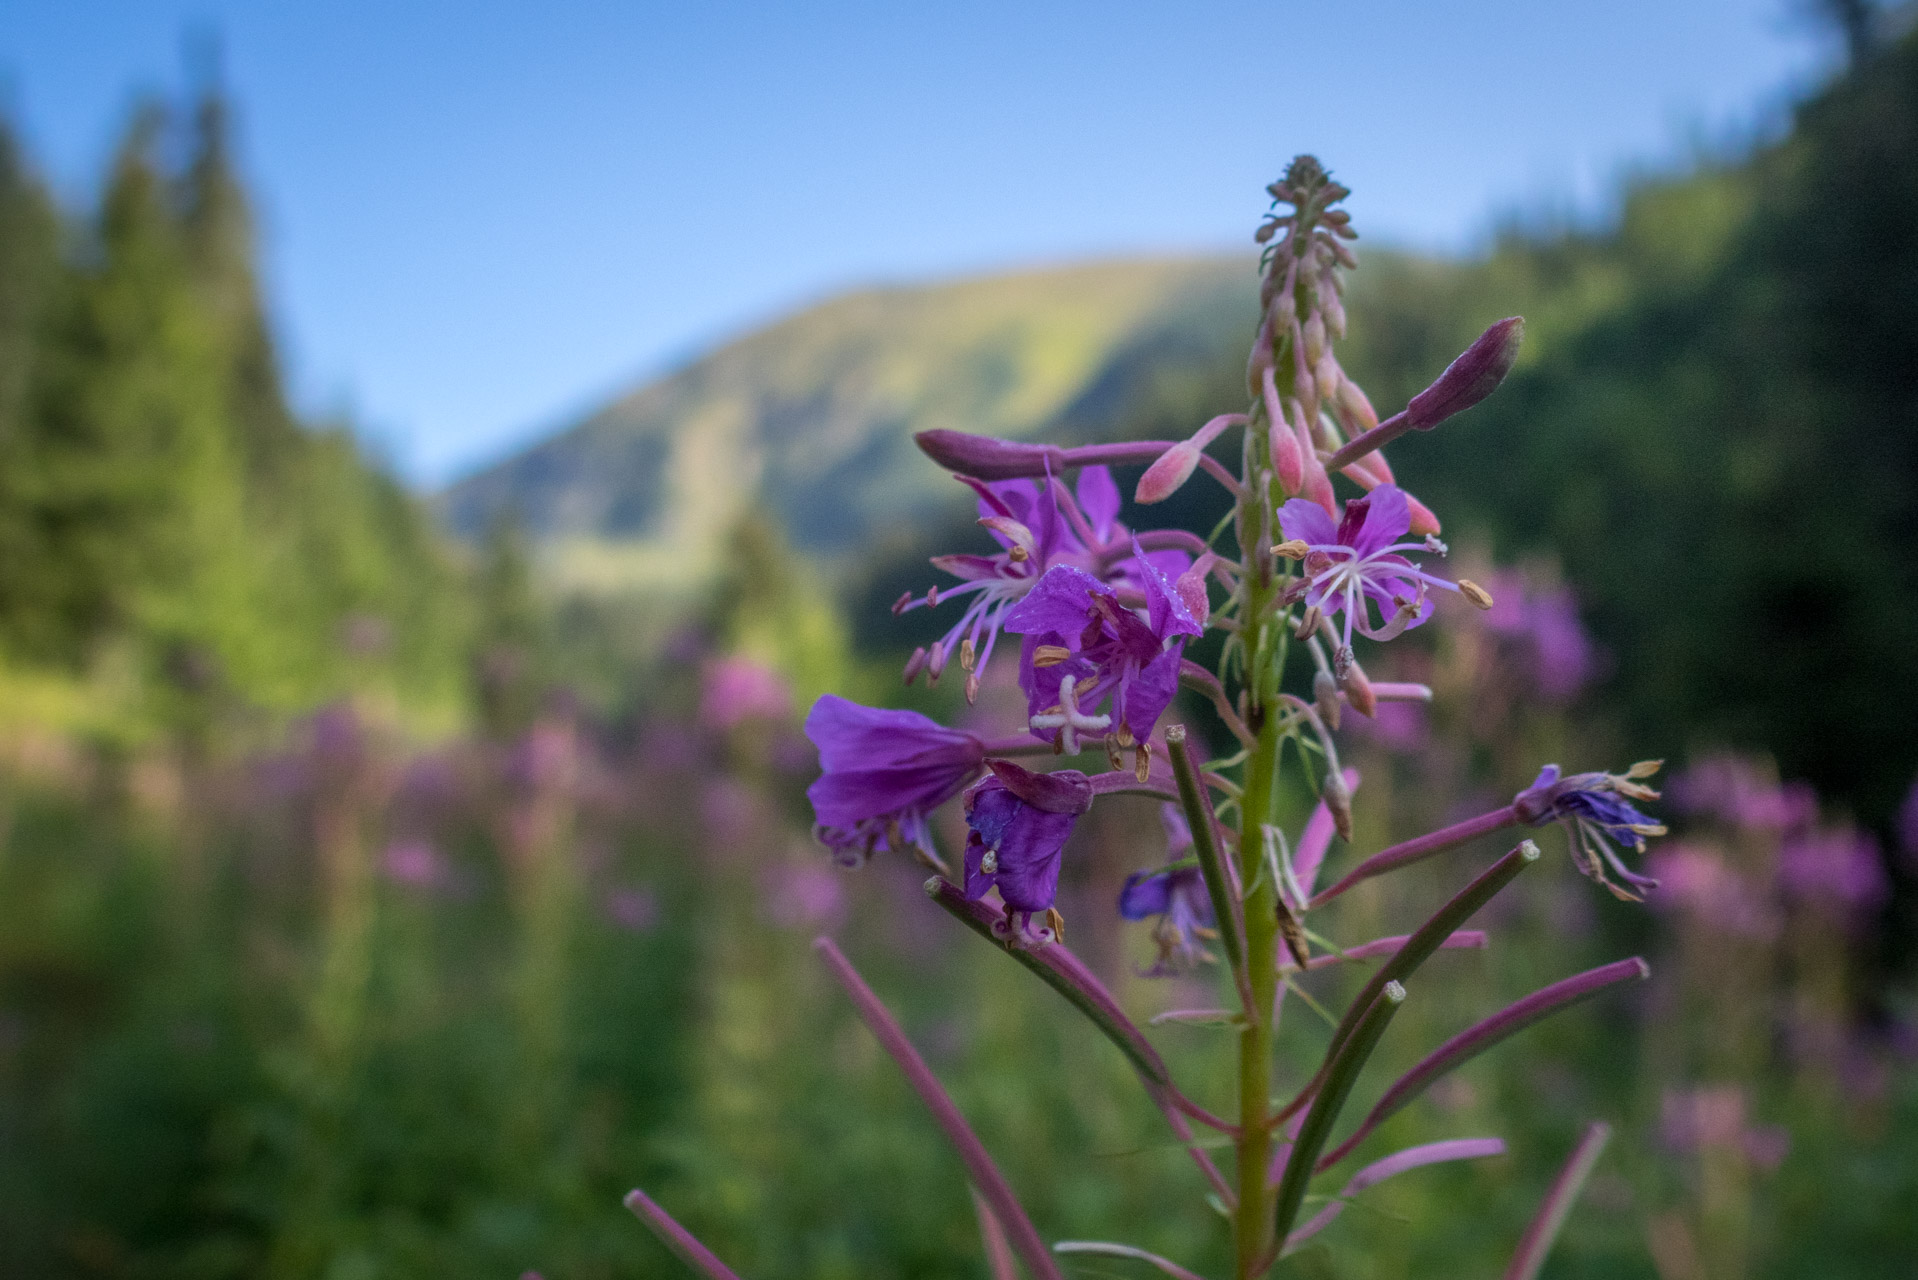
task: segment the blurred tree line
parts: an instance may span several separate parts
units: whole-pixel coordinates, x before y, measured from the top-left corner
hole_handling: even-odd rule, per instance
[[[170,722],[209,702],[289,711],[366,684],[418,711],[444,713],[460,704],[467,628],[461,583],[420,506],[362,455],[345,425],[303,423],[289,405],[255,273],[252,217],[230,153],[227,105],[209,90],[186,112],[150,101],[135,113],[92,210],[58,208],[12,132],[0,122],[0,661],[10,670],[82,683],[135,722]]]

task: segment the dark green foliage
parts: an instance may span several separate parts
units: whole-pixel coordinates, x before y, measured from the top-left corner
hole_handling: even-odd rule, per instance
[[[0,652],[8,662],[89,677],[116,663],[149,691],[139,710],[169,721],[197,697],[288,711],[373,677],[412,704],[446,708],[458,698],[463,624],[455,579],[417,505],[390,480],[368,467],[344,429],[311,430],[288,407],[254,275],[251,218],[231,161],[223,103],[209,94],[183,129],[156,103],[139,111],[112,165],[98,209],[89,219],[62,220],[7,136],[0,136]]]

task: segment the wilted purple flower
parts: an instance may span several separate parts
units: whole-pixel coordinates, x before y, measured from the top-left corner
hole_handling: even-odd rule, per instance
[[[1211,934],[1216,920],[1201,870],[1195,865],[1177,866],[1190,855],[1193,842],[1189,827],[1176,805],[1163,805],[1161,815],[1167,837],[1169,866],[1157,870],[1136,872],[1127,877],[1119,897],[1119,911],[1124,919],[1137,921],[1158,917],[1151,936],[1159,949],[1158,959],[1144,976],[1158,977],[1182,971],[1200,962],[1214,960],[1198,940]]]
[[[1158,567],[1140,557],[1137,568],[1145,584],[1146,618],[1120,604],[1116,590],[1086,572],[1070,566],[1057,566],[1005,617],[1006,630],[1023,636],[1019,682],[1028,699],[1029,728],[1047,741],[1059,738],[1068,752],[1076,752],[1079,732],[1102,732],[1117,722],[1121,743],[1144,742],[1177,691],[1184,637],[1202,634],[1203,629]],[[1113,710],[1110,716],[1091,713],[1109,693]]]
[[[1798,901],[1828,904],[1848,913],[1867,913],[1881,907],[1889,896],[1890,887],[1876,841],[1866,833],[1850,826],[1833,826],[1809,831],[1784,843],[1780,855],[1780,881],[1787,894]]]
[[[914,711],[869,708],[830,694],[817,700],[805,723],[805,733],[818,748],[823,775],[806,790],[817,816],[816,834],[842,865],[857,866],[879,850],[902,851],[910,845],[931,852],[926,815],[961,791],[977,774],[986,756],[983,742],[972,734],[945,727]]]
[[[1641,901],[1645,892],[1659,884],[1655,879],[1631,872],[1617,855],[1613,840],[1643,854],[1646,836],[1665,835],[1666,828],[1638,810],[1628,801],[1657,799],[1660,793],[1637,780],[1654,775],[1662,762],[1638,762],[1623,775],[1596,772],[1562,776],[1557,764],[1546,765],[1532,784],[1513,799],[1519,821],[1536,827],[1555,820],[1567,829],[1574,860],[1580,871],[1624,901]],[[1606,867],[1625,881],[1625,887],[1613,882]]]
[[[724,732],[750,720],[782,720],[792,712],[792,692],[785,679],[776,671],[747,657],[734,655],[717,659],[707,664],[701,672],[701,695],[699,718],[705,726]]]
[[[1461,593],[1483,608],[1491,601],[1479,587],[1440,579],[1414,566],[1403,552],[1444,553],[1444,544],[1430,536],[1420,541],[1399,541],[1409,533],[1411,514],[1406,495],[1394,484],[1381,484],[1364,497],[1347,500],[1338,524],[1315,502],[1297,498],[1288,501],[1279,513],[1286,540],[1277,551],[1303,561],[1304,576],[1287,592],[1288,603],[1302,600],[1326,619],[1343,612],[1345,621],[1336,655],[1341,676],[1353,661],[1351,642],[1353,630],[1375,640],[1388,640],[1428,619],[1433,608],[1425,593],[1428,586]],[[1381,621],[1373,625],[1370,606],[1377,605]]]
[[[991,774],[966,791],[965,804],[969,832],[964,856],[966,897],[976,900],[996,886],[1006,908],[1009,926],[1016,915],[1025,926],[1034,913],[1047,913],[1051,936],[1041,929],[1039,941],[1055,939],[1059,926],[1053,908],[1063,848],[1079,816],[1090,808],[1093,795],[1088,777],[1074,769],[1036,774],[1008,761],[990,760]]]
[[[1110,552],[1131,536],[1117,520],[1121,499],[1110,473],[1104,466],[1086,466],[1079,475],[1076,500],[1051,476],[1041,482],[1019,479],[990,484],[962,475],[958,477],[978,493],[979,522],[1004,549],[995,556],[965,554],[934,557],[932,564],[964,580],[960,586],[946,590],[935,587],[922,597],[904,596],[893,607],[899,613],[963,596],[972,597],[965,611],[944,636],[927,649],[917,650],[905,669],[908,683],[923,669],[936,680],[955,653],[967,675],[966,692],[969,700],[975,695],[1007,612],[1029,593],[1050,567],[1064,563],[1126,581],[1138,577],[1138,563],[1131,557],[1114,557]],[[1174,577],[1190,562],[1179,550],[1159,550],[1141,557]]]

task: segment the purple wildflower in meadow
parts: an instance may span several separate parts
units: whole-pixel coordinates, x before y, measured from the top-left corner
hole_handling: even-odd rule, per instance
[[[941,871],[925,887],[939,909],[1015,956],[1123,1053],[1227,1219],[1236,1280],[1253,1280],[1337,1220],[1344,1201],[1391,1176],[1504,1151],[1500,1139],[1459,1138],[1402,1149],[1355,1170],[1327,1207],[1301,1220],[1316,1177],[1339,1165],[1374,1128],[1449,1072],[1533,1021],[1650,970],[1628,959],[1549,984],[1452,1038],[1389,1087],[1353,1133],[1328,1151],[1342,1109],[1424,962],[1441,949],[1485,945],[1485,933],[1460,927],[1540,857],[1529,839],[1468,878],[1411,934],[1330,942],[1341,921],[1316,916],[1354,886],[1519,824],[1564,823],[1581,871],[1627,898],[1653,883],[1623,866],[1612,843],[1638,848],[1663,829],[1631,803],[1655,798],[1642,765],[1622,775],[1546,770],[1510,804],[1368,854],[1316,891],[1320,872],[1351,852],[1356,775],[1338,759],[1342,706],[1372,716],[1382,701],[1428,702],[1424,684],[1372,684],[1353,654],[1354,635],[1385,642],[1434,618],[1433,593],[1459,594],[1483,611],[1494,601],[1480,586],[1431,574],[1414,558],[1445,555],[1438,516],[1399,486],[1380,448],[1407,433],[1430,431],[1489,395],[1513,365],[1524,324],[1517,317],[1494,324],[1402,411],[1382,421],[1333,351],[1346,329],[1343,275],[1356,265],[1345,189],[1311,156],[1299,156],[1269,191],[1273,208],[1254,237],[1265,249],[1244,410],[1215,414],[1183,438],[1063,447],[934,430],[916,437],[923,451],[971,488],[995,550],[934,557],[960,584],[900,598],[897,614],[960,600],[960,616],[906,662],[906,683],[960,661],[970,704],[1002,632],[1018,635],[1023,718],[1010,738],[982,738],[913,713],[822,697],[805,721],[822,773],[809,789],[820,841],[847,867],[883,852],[908,852]],[[1200,969],[1217,975],[1223,1007],[1178,1011],[1155,1018],[1230,1024],[1230,1119],[1189,1098],[1150,1039],[1066,942],[1057,887],[1082,817],[1097,805],[1148,805],[1166,817],[1168,860],[1117,887],[1118,915],[1151,928],[1155,977]],[[901,1029],[835,944],[820,938],[817,950],[962,1157],[996,1255],[1040,1280],[1059,1280],[1055,1251],[1133,1258],[1174,1276],[1193,1272],[1129,1244],[1072,1240],[1048,1248],[1006,1180]],[[1282,1089],[1279,1016],[1298,976],[1366,958],[1380,961],[1341,1017],[1315,1070]],[[1179,528],[1131,529],[1121,523],[1121,490],[1109,466],[1143,467],[1132,494],[1140,506],[1162,502],[1203,473],[1226,501],[1211,540]],[[1600,1125],[1581,1144],[1520,1244],[1512,1275],[1532,1276],[1604,1138]],[[641,1192],[628,1202],[668,1242],[712,1277],[731,1274]],[[944,873],[930,815],[961,797],[966,829],[961,876]],[[1182,690],[1234,751],[1209,760],[1176,709]],[[1319,797],[1294,845],[1284,828],[1299,789]],[[1051,767],[1093,748],[1105,771]],[[1582,657],[1558,656],[1570,681]],[[1358,486],[1341,507],[1335,481]]]

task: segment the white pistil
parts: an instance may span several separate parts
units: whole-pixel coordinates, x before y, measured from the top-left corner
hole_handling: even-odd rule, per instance
[[[1077,754],[1080,749],[1078,734],[1102,734],[1111,726],[1110,715],[1089,715],[1079,710],[1076,699],[1076,676],[1063,676],[1060,687],[1060,701],[1057,711],[1030,716],[1029,725],[1036,730],[1059,729],[1059,741],[1065,754]]]
[[[996,874],[998,867],[998,849],[996,846],[985,850],[981,860],[981,870],[983,874],[988,875]]]

